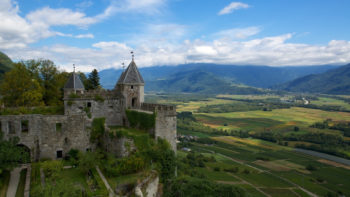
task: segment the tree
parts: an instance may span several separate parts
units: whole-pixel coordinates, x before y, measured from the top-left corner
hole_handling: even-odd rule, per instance
[[[58,105],[62,104],[63,92],[63,87],[67,80],[69,76],[69,74],[65,72],[60,72],[57,68],[55,64],[50,60],[29,60],[20,63],[24,64],[31,74],[33,78],[37,79],[43,89],[43,100],[46,105]]]
[[[10,170],[18,165],[23,159],[21,158],[27,158],[30,156],[24,154],[28,154],[27,152],[23,152],[21,147],[15,145],[18,143],[19,139],[17,138],[13,138],[9,140],[2,140],[2,133],[0,130],[0,175],[5,170]]]
[[[78,164],[80,171],[87,175],[89,171],[93,169],[95,166],[97,162],[97,158],[95,154],[96,153],[91,152],[81,153],[80,151],[79,156],[79,164]]]
[[[13,69],[5,74],[4,79],[0,85],[0,92],[3,101],[6,106],[14,107],[23,106],[38,106],[43,105],[43,90],[41,86],[39,81],[30,73],[23,63],[15,63]]]
[[[92,69],[94,70],[89,74],[88,78],[87,85],[86,89],[94,89],[92,90],[100,88],[100,84],[99,80],[100,80],[98,73],[99,72],[95,69]]]

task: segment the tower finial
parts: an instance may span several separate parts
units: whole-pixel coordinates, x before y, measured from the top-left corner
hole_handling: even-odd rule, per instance
[[[133,51],[129,52],[132,54],[132,61],[134,61],[134,52]]]
[[[125,66],[124,62],[122,62],[122,66],[123,70],[125,70]]]
[[[75,74],[75,64],[73,64],[73,71]]]

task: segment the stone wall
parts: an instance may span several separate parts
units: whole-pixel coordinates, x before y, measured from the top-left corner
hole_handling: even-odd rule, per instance
[[[68,99],[64,101],[65,109],[65,114],[67,115],[82,114],[86,116],[86,118],[91,119],[103,117],[107,118],[106,119],[106,123],[108,126],[119,125],[123,125],[123,120],[122,120],[124,112],[123,103],[123,99],[113,98],[103,98],[103,100],[99,100],[88,98],[76,98],[74,99]]]
[[[107,133],[104,138],[104,145],[105,151],[113,154],[118,157],[125,157],[129,156],[132,152],[136,150],[136,146],[134,145],[134,141],[125,137],[118,138],[116,137],[110,137]]]
[[[171,105],[154,104],[148,103],[142,103],[141,106],[141,110],[148,111],[152,111],[156,113],[156,121],[155,123],[154,134],[157,139],[159,137],[167,140],[170,144],[173,150],[176,152],[176,139],[177,127],[176,122],[177,124],[176,113],[176,107]]]
[[[88,123],[83,115],[73,115],[69,116],[61,115],[16,115],[0,116],[1,126],[5,139],[8,139],[14,137],[19,137],[19,144],[23,144],[29,148],[31,152],[31,159],[34,161],[43,158],[49,158],[53,159],[57,158],[58,151],[61,151],[63,158],[69,150],[73,148],[84,152],[91,147],[89,140],[90,133],[86,131],[89,126],[85,124]],[[27,122],[27,124],[23,123]]]

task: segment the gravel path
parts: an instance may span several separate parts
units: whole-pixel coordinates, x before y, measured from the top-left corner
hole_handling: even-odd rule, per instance
[[[22,165],[21,167],[17,167],[15,168],[11,171],[9,185],[7,191],[6,197],[15,197],[17,189],[19,182],[20,177],[20,173],[22,169],[27,168],[27,165]]]

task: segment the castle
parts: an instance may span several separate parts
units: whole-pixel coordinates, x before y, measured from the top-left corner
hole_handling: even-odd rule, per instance
[[[70,149],[77,149],[84,152],[94,149],[94,145],[90,141],[90,133],[93,119],[104,117],[106,126],[123,126],[128,127],[130,124],[125,111],[128,110],[155,115],[155,122],[154,127],[148,131],[156,138],[162,138],[167,140],[170,144],[173,150],[176,151],[176,110],[175,106],[167,105],[144,103],[144,81],[137,67],[133,58],[127,69],[123,71],[113,90],[96,90],[86,91],[82,82],[77,74],[73,72],[66,83],[64,89],[64,115],[46,115],[36,114],[14,115],[4,115],[0,116],[0,127],[4,135],[5,140],[14,137],[19,137],[19,145],[26,147],[30,153],[32,162],[44,158],[56,159],[64,157]]]

